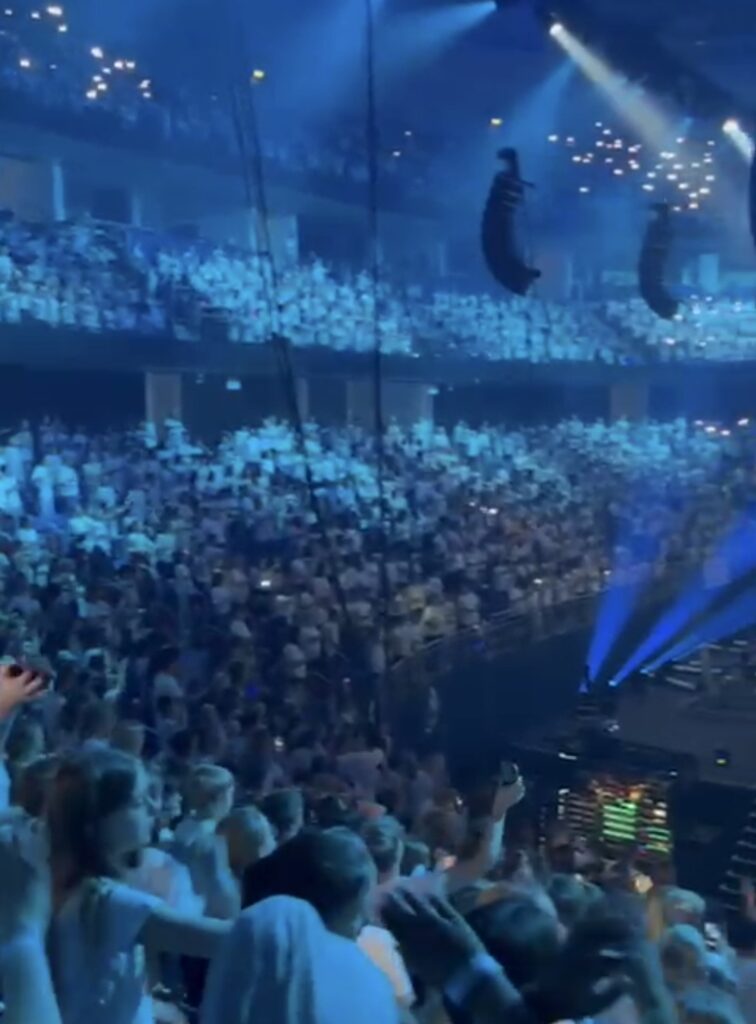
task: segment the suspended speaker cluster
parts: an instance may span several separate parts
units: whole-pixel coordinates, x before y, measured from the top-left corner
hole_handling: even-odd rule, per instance
[[[482,226],[482,248],[487,265],[494,278],[508,290],[523,297],[541,275],[540,271],[529,267],[525,261],[516,237],[516,213],[524,201],[525,189],[531,186],[521,178],[517,151],[507,147],[498,154],[505,167],[494,178],[484,212]]]
[[[670,292],[665,283],[665,275],[670,255],[673,234],[672,230],[671,209],[667,203],[658,203],[653,206],[654,214],[647,227],[640,256],[638,273],[641,296],[652,311],[662,319],[673,319],[679,310],[679,303]]]

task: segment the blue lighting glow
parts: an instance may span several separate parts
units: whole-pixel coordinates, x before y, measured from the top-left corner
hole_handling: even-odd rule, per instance
[[[684,660],[701,647],[729,638],[756,623],[756,580],[748,590],[705,621],[664,655],[656,660],[648,667],[648,671],[654,671],[671,662]]]
[[[619,685],[637,670],[654,664],[658,666],[669,660],[669,652],[684,642],[685,628],[694,626],[697,618],[701,616],[721,598],[736,581],[746,576],[756,568],[756,525],[752,519],[743,519],[724,539],[678,600],[664,615],[615,677],[615,685]],[[722,582],[717,583],[713,576],[721,577]]]

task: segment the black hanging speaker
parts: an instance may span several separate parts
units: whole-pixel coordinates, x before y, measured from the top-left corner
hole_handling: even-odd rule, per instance
[[[678,312],[679,303],[669,291],[665,283],[665,275],[669,259],[672,239],[671,207],[666,203],[658,203],[653,206],[654,215],[647,226],[640,257],[638,270],[640,294],[651,310],[662,319],[673,319]]]
[[[532,285],[541,275],[540,271],[527,266],[518,244],[516,236],[516,213],[524,200],[525,188],[531,186],[521,178],[517,151],[507,147],[498,153],[505,166],[495,177],[487,200],[482,223],[482,247],[485,260],[491,273],[498,282],[513,293],[524,296]]]

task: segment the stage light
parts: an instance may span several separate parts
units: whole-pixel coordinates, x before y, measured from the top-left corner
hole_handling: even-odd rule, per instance
[[[20,58],[18,63],[21,68],[28,69],[31,67],[31,61],[27,58]]]
[[[750,135],[744,130],[737,119],[731,118],[724,122],[723,127],[723,131],[728,137],[740,154],[750,162],[754,154],[754,142]]]
[[[256,69],[252,71],[252,76],[253,81],[264,81],[266,77],[266,72],[262,69]]]
[[[104,52],[102,48],[98,46],[94,46],[96,47],[92,47],[90,51],[91,55],[97,59],[103,59],[104,55]]]
[[[500,128],[503,124],[503,120],[498,117],[492,117],[490,120],[491,127]]]
[[[551,36],[571,58],[588,79],[596,85],[619,113],[623,115],[644,140],[660,148],[669,136],[672,129],[668,119],[661,111],[645,94],[640,92],[619,76],[614,68],[561,23],[557,22],[549,30]],[[611,129],[605,128],[602,135],[611,137],[613,133]]]
[[[46,10],[49,15],[53,17],[61,17],[63,14],[63,8],[57,5],[47,6]]]

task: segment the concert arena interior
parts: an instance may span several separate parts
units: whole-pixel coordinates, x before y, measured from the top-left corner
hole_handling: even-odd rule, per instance
[[[0,1020],[16,1024],[756,1024],[756,11],[753,0],[360,0],[3,0],[0,26]]]

